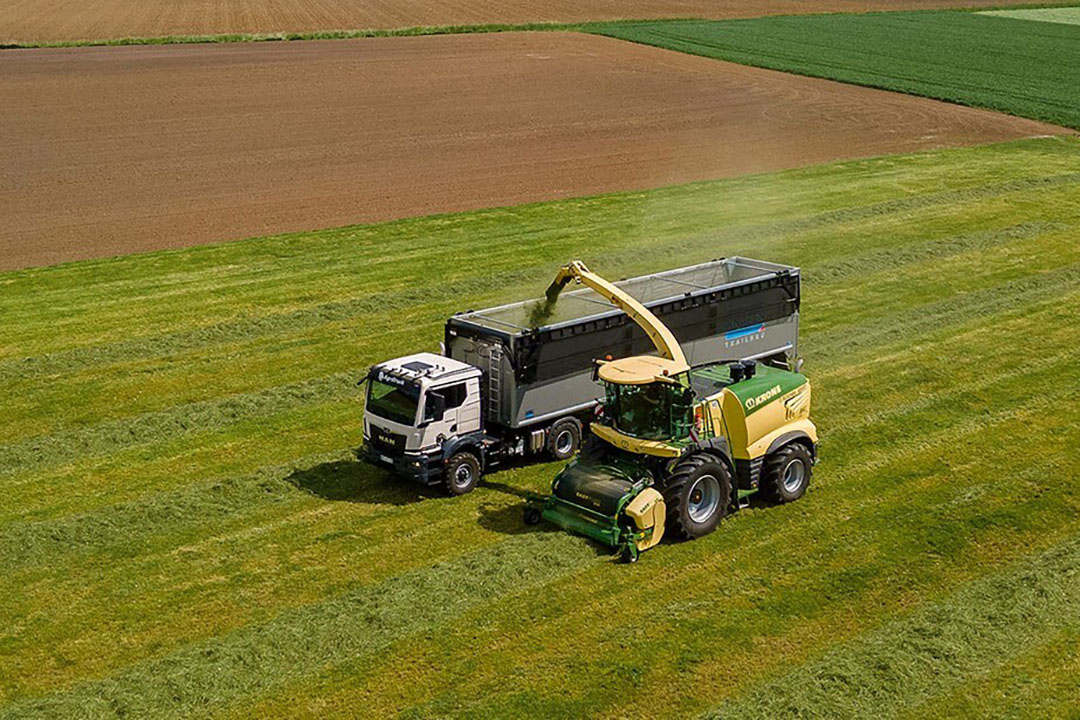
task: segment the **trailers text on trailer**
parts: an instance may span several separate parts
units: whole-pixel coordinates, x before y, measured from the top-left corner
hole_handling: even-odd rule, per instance
[[[653,352],[652,343],[640,328],[625,314],[589,289],[563,293],[552,307],[540,299],[454,315],[445,323],[444,354],[418,353],[377,364],[369,371],[364,419],[364,457],[371,462],[425,484],[442,484],[452,495],[471,491],[482,474],[517,456],[565,460],[575,454],[602,390],[592,378],[595,359],[626,357]],[[755,360],[796,370],[800,283],[799,268],[739,257],[732,257],[622,281],[615,284],[648,308],[672,330],[692,365],[695,359]]]

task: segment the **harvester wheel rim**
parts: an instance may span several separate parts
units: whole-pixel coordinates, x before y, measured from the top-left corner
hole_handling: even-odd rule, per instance
[[[794,458],[785,468],[783,480],[784,489],[789,493],[795,494],[802,486],[805,480],[806,472],[806,468],[803,462],[800,458]]]
[[[696,523],[705,523],[713,517],[717,510],[720,503],[720,484],[714,476],[709,474],[704,474],[696,479],[690,489],[687,496],[687,513],[692,521]]]

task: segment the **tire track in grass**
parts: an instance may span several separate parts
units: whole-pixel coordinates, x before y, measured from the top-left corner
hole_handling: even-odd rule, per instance
[[[986,673],[1051,639],[1062,630],[1080,630],[1080,537],[1074,536],[1046,552],[1023,558],[1001,573],[970,582],[949,597],[933,602],[839,647],[830,648],[819,658],[779,677],[703,716],[709,720],[733,718],[822,717],[875,718],[892,717]]]
[[[458,559],[405,573],[378,585],[328,599],[314,605],[284,611],[273,620],[181,649],[169,656],[128,667],[109,679],[81,684],[53,694],[14,702],[0,713],[5,718],[125,717],[134,716],[165,718],[204,714],[225,704],[249,698],[325,665],[371,656],[410,634],[433,632],[469,610],[501,598],[522,593],[539,584],[600,560],[591,548],[571,537],[556,533],[537,533],[518,536]]]
[[[523,269],[509,270],[490,276],[461,279],[451,283],[381,292],[345,301],[325,303],[285,313],[223,322],[182,332],[148,336],[0,361],[0,381],[13,381],[74,372],[85,368],[111,364],[134,358],[146,359],[232,342],[273,335],[328,323],[354,320],[372,313],[455,299],[496,287],[510,287],[535,281],[535,268],[531,266]],[[945,191],[826,212],[782,222],[726,229],[714,234],[716,240],[730,246],[739,246],[893,214],[906,213],[961,202],[971,202],[1025,191],[1046,189],[1080,182],[1080,172],[1002,182],[975,188]],[[1018,226],[1021,238],[1052,228],[1049,223],[1026,223]]]

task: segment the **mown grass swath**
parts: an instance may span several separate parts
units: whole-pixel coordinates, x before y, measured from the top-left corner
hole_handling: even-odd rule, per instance
[[[591,31],[637,42],[745,64],[914,94],[1000,111],[1080,129],[1080,72],[1080,25],[1027,21],[965,12],[945,11],[780,17],[742,20],[609,24]]]
[[[10,401],[0,411],[0,569],[0,715],[62,717],[88,714],[313,716],[363,707],[378,715],[644,715],[775,711],[779,681],[785,708],[865,711],[867,686],[881,687],[873,708],[945,717],[961,706],[975,716],[995,710],[978,692],[986,676],[1019,704],[1034,682],[1047,689],[1038,707],[1058,709],[1078,690],[1075,668],[1052,661],[1076,646],[1075,599],[1061,583],[1074,568],[1080,501],[1074,466],[1080,421],[1080,247],[1080,140],[1061,138],[845,163],[757,177],[264,239],[0,274],[0,369]],[[404,484],[354,460],[362,407],[352,384],[373,361],[437,345],[444,316],[456,310],[539,295],[559,264],[575,256],[617,278],[736,253],[799,264],[804,270],[803,351],[813,379],[823,458],[812,492],[797,505],[748,509],[703,540],[662,546],[629,569],[580,538],[522,525],[521,494],[545,489],[555,467],[530,465],[501,472],[469,496],[450,499]],[[956,651],[963,672],[930,674],[918,665],[925,632]],[[1026,591],[1022,573],[1062,604],[1060,616],[1036,602],[1029,617],[1009,609]],[[827,696],[813,689],[828,669],[819,658],[835,658],[841,669]]]

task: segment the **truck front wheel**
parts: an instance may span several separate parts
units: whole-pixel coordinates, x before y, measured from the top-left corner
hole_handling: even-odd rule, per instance
[[[469,452],[459,452],[451,457],[445,464],[444,486],[451,495],[463,495],[473,490],[479,479],[481,471],[480,463],[476,456]]]
[[[555,460],[567,460],[575,455],[581,443],[582,427],[580,422],[573,418],[563,418],[555,423],[548,432],[547,449]]]

